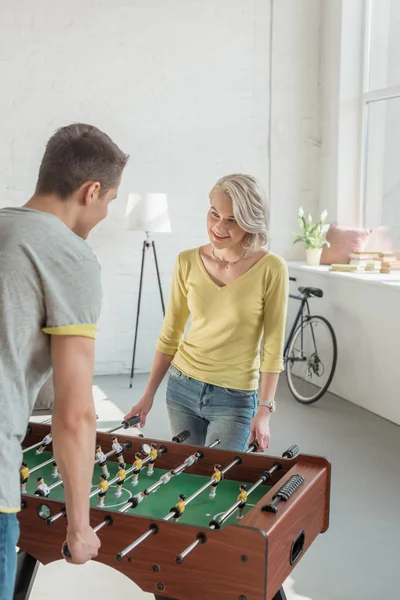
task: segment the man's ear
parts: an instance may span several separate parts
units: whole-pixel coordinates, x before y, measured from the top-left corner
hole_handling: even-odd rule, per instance
[[[86,206],[93,203],[99,198],[100,194],[101,186],[97,180],[93,182],[88,182],[83,185],[81,189],[81,197],[82,203]]]

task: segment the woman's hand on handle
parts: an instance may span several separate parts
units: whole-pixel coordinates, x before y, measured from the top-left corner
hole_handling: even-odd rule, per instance
[[[259,407],[258,411],[252,420],[250,428],[250,439],[249,444],[250,444],[257,439],[258,445],[258,452],[262,452],[266,450],[269,446],[270,440],[270,418],[271,414],[270,410],[266,407]]]
[[[148,395],[145,394],[138,403],[133,406],[127,415],[125,415],[124,419],[128,419],[134,416],[140,416],[140,426],[142,429],[145,425],[148,413],[149,413],[153,405],[154,400],[154,396]]]

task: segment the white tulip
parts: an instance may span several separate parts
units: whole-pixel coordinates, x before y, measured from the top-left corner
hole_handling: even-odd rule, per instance
[[[310,213],[308,216],[308,223],[311,224],[312,222],[312,216]]]
[[[321,214],[321,221],[324,222],[326,218],[328,213],[327,212],[325,209]]]
[[[301,219],[304,215],[304,211],[302,207],[300,207],[298,213],[298,215]]]

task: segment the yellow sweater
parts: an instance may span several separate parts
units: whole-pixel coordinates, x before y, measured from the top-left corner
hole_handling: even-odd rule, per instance
[[[288,293],[288,274],[286,264],[281,258],[270,252],[261,258],[255,265],[233,282],[221,287],[214,282],[205,268],[198,248],[182,252],[176,260],[166,314],[156,346],[157,351],[173,356],[173,365],[188,376],[211,385],[242,390],[254,390],[258,388],[260,371],[277,373],[283,371],[283,352]],[[185,331],[190,315],[190,324],[185,336]]]

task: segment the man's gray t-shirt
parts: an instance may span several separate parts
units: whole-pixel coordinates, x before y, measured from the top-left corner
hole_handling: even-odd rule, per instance
[[[87,243],[73,232],[57,217],[48,213],[26,208],[5,208],[0,210],[0,512],[17,512],[20,507],[20,486],[19,471],[22,459],[21,442],[25,436],[29,419],[39,392],[51,372],[51,356],[50,349],[51,335],[77,335],[95,338],[101,303],[101,280],[99,263]]]

